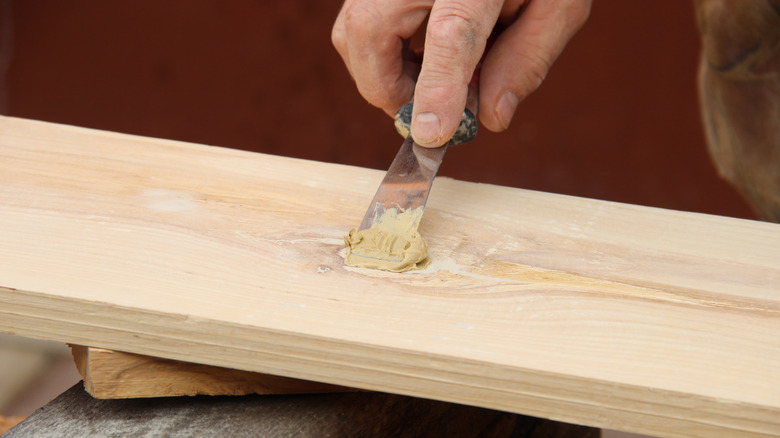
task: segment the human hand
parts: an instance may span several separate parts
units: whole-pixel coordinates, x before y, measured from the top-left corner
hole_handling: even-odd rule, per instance
[[[485,51],[486,42],[497,22],[504,28],[484,57],[479,80],[479,119],[487,129],[498,132],[507,129],[518,104],[541,84],[549,69],[568,41],[584,23],[589,13],[591,0],[346,0],[335,23],[332,33],[332,41],[355,81],[359,91],[366,100],[392,116],[401,105],[413,99],[412,136],[419,145],[429,147],[441,146],[451,138],[461,118],[467,97],[467,88],[477,64]],[[424,23],[428,17],[424,47],[424,56],[421,65],[407,42]]]

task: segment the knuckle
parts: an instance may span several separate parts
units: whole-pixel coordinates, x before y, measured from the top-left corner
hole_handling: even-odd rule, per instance
[[[523,70],[523,73],[529,86],[535,89],[539,87],[545,79],[551,67],[551,62],[545,56],[537,54],[536,50],[529,53],[525,53],[523,56],[527,59],[527,68]]]
[[[587,20],[590,14],[591,4],[591,0],[562,0],[562,10],[564,10],[569,21],[575,29],[579,29]]]
[[[458,45],[462,48],[471,50],[476,46],[480,30],[480,23],[485,13],[484,9],[479,7],[480,3],[472,3],[460,1],[450,1],[445,5],[436,10],[436,14],[432,16],[429,24],[428,33],[432,32],[435,37],[446,39]]]
[[[383,109],[387,107],[387,93],[384,93],[374,87],[366,86],[362,86],[358,83],[358,90],[363,98],[372,105]]]
[[[415,92],[415,100],[421,100],[426,103],[445,103],[450,100],[451,100],[454,94],[451,86],[450,85],[443,83],[432,82],[424,84],[419,82]]]
[[[345,31],[343,27],[337,25],[333,27],[331,34],[331,41],[334,47],[340,50],[346,46],[346,35]]]
[[[344,27],[347,34],[359,36],[370,34],[375,27],[375,23],[379,22],[382,16],[381,11],[371,4],[366,4],[366,2],[358,2],[353,4],[345,11],[344,18]]]
[[[448,58],[442,58],[436,63],[430,63],[425,66],[425,71],[420,76],[418,82],[418,88],[428,89],[441,88],[451,88],[453,83],[462,84],[467,83],[464,79],[460,77],[459,70],[455,68],[452,62],[448,62]]]
[[[533,90],[539,88],[546,78],[547,72],[550,70],[547,68],[531,68],[526,73],[529,82]]]
[[[452,2],[449,5],[438,10],[436,16],[432,17],[428,27],[427,34],[431,37],[437,40],[463,42],[467,42],[472,48],[476,42],[476,38],[478,27],[474,19],[477,13],[472,7],[462,2]]]
[[[365,100],[374,106],[378,107],[386,111],[395,111],[403,99],[400,96],[400,92],[399,87],[395,84],[388,85],[381,81],[371,83],[359,81],[357,84],[358,90]]]
[[[448,6],[441,7],[430,18],[426,34],[425,52],[426,56],[423,62],[423,68],[426,72],[424,82],[433,86],[440,86],[453,81],[460,83],[467,83],[472,74],[463,67],[477,61],[478,56],[479,26],[475,18],[478,12],[473,10],[473,6],[463,2],[449,2]]]

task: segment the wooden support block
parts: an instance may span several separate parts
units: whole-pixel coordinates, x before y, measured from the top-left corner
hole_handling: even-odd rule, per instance
[[[0,415],[0,435],[2,435],[10,429],[18,424],[23,421],[25,417],[21,416],[6,416]]]
[[[9,431],[3,438],[51,438],[67,437],[71,438],[164,436],[169,437],[211,436],[230,437],[389,437],[457,437],[468,436],[528,438],[599,438],[598,429],[468,406],[388,394],[358,392],[335,394],[323,394],[169,398],[134,400],[101,400],[90,397],[80,385],[76,385]]]
[[[0,117],[0,331],[165,358],[478,406],[588,425],[663,436],[773,436],[780,432],[780,225],[648,208],[437,178],[419,231],[429,241],[430,267],[418,272],[397,274],[348,267],[343,264],[343,234],[359,222],[384,172]]]
[[[74,360],[84,382],[85,389],[94,397],[104,399],[158,397],[205,395],[287,394],[291,393],[320,393],[354,391],[354,389],[317,382],[179,361],[85,346],[71,345]]]

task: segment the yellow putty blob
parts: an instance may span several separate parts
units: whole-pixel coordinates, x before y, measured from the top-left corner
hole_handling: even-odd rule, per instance
[[[371,268],[394,272],[403,272],[427,267],[430,261],[427,257],[427,244],[417,230],[417,226],[422,215],[422,208],[399,212],[394,208],[390,208],[377,218],[370,228],[360,231],[353,229],[344,237],[347,248],[345,263],[351,266]]]

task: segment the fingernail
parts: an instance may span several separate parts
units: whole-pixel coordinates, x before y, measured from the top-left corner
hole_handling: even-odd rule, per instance
[[[500,99],[495,110],[498,120],[503,129],[507,129],[509,126],[519,101],[518,97],[511,92],[506,92]]]
[[[417,115],[413,128],[413,136],[416,143],[423,145],[428,145],[435,142],[440,137],[441,127],[441,123],[439,118],[434,112],[425,112]]]

